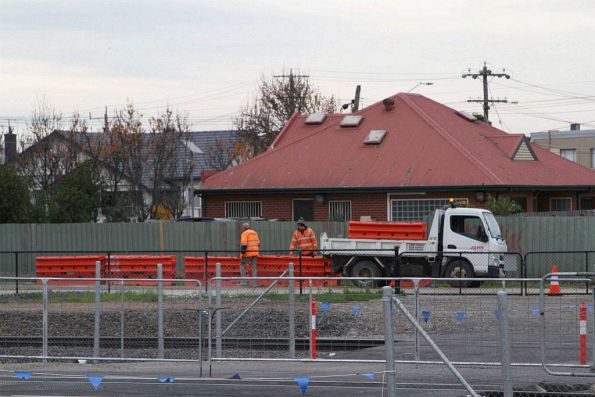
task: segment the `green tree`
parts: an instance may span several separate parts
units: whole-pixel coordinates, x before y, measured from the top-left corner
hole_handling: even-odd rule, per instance
[[[50,222],[59,223],[91,222],[95,220],[95,210],[101,206],[101,195],[102,187],[99,177],[90,163],[83,163],[69,174],[64,177],[58,187],[50,209]]]
[[[24,223],[29,221],[31,208],[30,181],[25,177],[19,175],[15,168],[9,165],[0,166],[0,223]]]
[[[494,215],[508,215],[521,212],[523,211],[522,207],[508,197],[501,197],[495,198],[491,196],[488,196],[488,200],[487,207]]]
[[[240,115],[235,122],[242,136],[243,145],[238,151],[238,157],[244,159],[252,157],[265,151],[270,145],[289,119],[295,113],[306,114],[321,111],[332,113],[336,110],[336,102],[334,97],[324,97],[317,88],[312,85],[306,76],[295,74],[290,70],[289,76],[284,73],[279,77],[272,77],[269,81],[263,77],[258,89],[258,93],[253,103],[249,103],[241,111]]]

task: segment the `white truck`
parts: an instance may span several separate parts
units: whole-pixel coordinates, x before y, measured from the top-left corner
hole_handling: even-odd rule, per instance
[[[331,269],[333,273],[354,277],[383,277],[395,275],[395,253],[398,254],[399,271],[401,277],[436,277],[459,278],[488,277],[503,277],[507,245],[496,219],[490,211],[483,209],[458,207],[436,210],[427,240],[392,240],[337,238],[328,238],[324,232],[320,240],[320,253],[331,261]],[[457,281],[449,283],[454,286],[478,286],[479,282]]]

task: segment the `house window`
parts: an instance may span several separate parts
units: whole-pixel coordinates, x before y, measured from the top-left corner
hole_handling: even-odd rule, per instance
[[[590,166],[591,168],[595,168],[595,149],[591,148],[593,149],[590,149]]]
[[[329,201],[329,221],[347,221],[351,220],[351,201],[347,200],[342,201]]]
[[[229,218],[242,217],[262,217],[262,203],[259,201],[225,201],[225,217]]]
[[[525,197],[510,197],[511,201],[515,203],[521,207],[523,211],[526,211],[527,209],[527,198]]]
[[[574,149],[561,149],[560,152],[560,156],[564,158],[573,162],[576,162],[576,150]]]
[[[449,205],[449,199],[393,199],[391,202],[391,221],[422,221],[425,216],[432,215],[436,209],[443,208]],[[454,200],[468,202],[468,199],[458,198]]]
[[[550,198],[550,211],[571,211],[572,209],[572,199],[569,197],[562,197],[560,198]]]

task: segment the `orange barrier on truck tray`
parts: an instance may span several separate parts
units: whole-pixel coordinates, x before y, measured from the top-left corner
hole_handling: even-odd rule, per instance
[[[96,261],[101,261],[101,278],[128,278],[151,279],[157,278],[157,264],[162,264],[163,274],[163,279],[176,279],[176,256],[126,255],[110,256],[109,265],[107,256],[42,256],[36,257],[36,277],[70,278],[74,280],[57,280],[49,282],[53,284],[93,284],[95,281],[87,281],[75,280],[79,278],[95,278]],[[132,285],[156,285],[156,282],[148,282],[132,281],[125,284]]]
[[[294,273],[295,277],[299,277],[299,258],[294,256],[275,256],[265,255],[258,257],[257,264],[257,276],[262,277],[276,277],[283,273],[287,269],[290,262],[294,262]],[[330,275],[330,263],[326,262],[322,256],[315,257],[302,257],[302,277],[337,277],[337,280],[312,281],[314,286],[334,286],[339,285],[339,278],[335,275]],[[240,257],[220,257],[208,256],[207,281],[215,276],[215,271],[216,263],[221,263],[221,276],[225,278],[228,277],[240,277]],[[205,257],[190,257],[184,257],[184,270],[186,279],[197,279],[205,282]],[[258,285],[268,285],[273,281],[269,280],[261,280]],[[251,270],[248,265],[247,276],[251,276]],[[277,285],[283,286],[288,284],[280,281]],[[296,281],[296,286],[300,283]]]
[[[422,240],[426,239],[426,224],[422,222],[371,222],[349,221],[348,237],[352,239],[375,239],[398,240]]]

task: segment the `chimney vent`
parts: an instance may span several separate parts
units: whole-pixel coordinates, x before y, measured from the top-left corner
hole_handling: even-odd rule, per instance
[[[385,108],[386,111],[390,111],[394,109],[395,103],[395,102],[394,98],[390,97],[383,100],[383,104]]]
[[[16,134],[12,133],[12,129],[9,129],[8,133],[4,135],[5,151],[5,163],[8,164],[14,163],[16,161],[17,151],[17,143]]]
[[[580,129],[580,123],[571,123],[570,126],[570,130],[573,131],[579,131]]]

